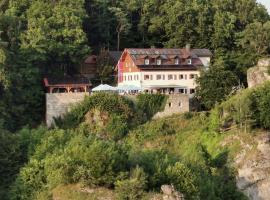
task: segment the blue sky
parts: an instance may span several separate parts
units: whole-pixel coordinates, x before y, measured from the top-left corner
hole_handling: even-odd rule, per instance
[[[256,0],[266,6],[266,9],[267,7],[269,14],[270,12],[270,0]]]

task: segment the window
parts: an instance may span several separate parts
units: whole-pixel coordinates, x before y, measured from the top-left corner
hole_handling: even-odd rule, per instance
[[[131,74],[130,79],[132,82],[132,76]]]
[[[187,80],[187,75],[185,75],[185,80]]]
[[[188,65],[191,65],[192,63],[192,59],[188,59],[187,61]]]
[[[165,75],[163,75],[163,80],[165,80]]]
[[[156,80],[161,80],[162,79],[162,75],[156,75]]]
[[[172,103],[170,102],[168,103],[169,107],[172,107]]]
[[[184,75],[182,74],[179,75],[179,80],[184,79]]]
[[[185,94],[185,90],[183,89],[179,89],[179,93],[184,94]]]
[[[144,80],[149,80],[150,79],[150,75],[144,75]]]
[[[157,60],[157,65],[161,65],[162,62],[160,58],[158,59]]]
[[[190,74],[189,77],[190,79],[194,79],[195,78],[195,74]]]
[[[177,80],[177,75],[174,75],[174,80]]]
[[[153,80],[153,75],[150,75],[150,80]]]
[[[175,58],[175,65],[178,65],[179,63],[179,58]]]
[[[126,76],[124,76],[124,81],[126,81]]]
[[[194,94],[195,93],[195,89],[190,89],[190,94]]]
[[[146,58],[145,61],[145,65],[149,65],[150,64],[149,59],[150,58]]]
[[[171,75],[168,75],[168,80],[173,80],[173,75],[169,74]]]
[[[179,105],[180,109],[182,106],[182,102],[180,100]]]

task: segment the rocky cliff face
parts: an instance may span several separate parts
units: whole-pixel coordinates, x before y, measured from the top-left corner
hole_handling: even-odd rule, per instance
[[[244,146],[243,150],[240,152],[235,161],[238,170],[237,183],[238,188],[246,194],[250,199],[255,200],[270,200],[270,134],[265,134],[255,138],[257,143],[257,147],[253,148],[249,145],[243,144]]]
[[[247,75],[248,87],[250,88],[255,87],[255,86],[263,83],[266,81],[270,80],[270,76],[268,73],[268,72],[270,68],[270,58],[265,58],[267,59],[260,59],[257,65],[257,66],[251,68],[247,71]]]

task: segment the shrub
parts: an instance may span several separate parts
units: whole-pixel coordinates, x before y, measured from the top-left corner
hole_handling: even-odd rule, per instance
[[[7,131],[0,129],[0,196],[3,200],[7,199],[7,193],[9,185],[14,181],[16,175],[19,171],[19,169],[23,163],[22,160],[22,153],[20,147],[19,139],[18,135],[15,135]]]
[[[128,125],[124,118],[120,116],[118,116],[114,114],[113,113],[110,117],[109,123],[107,124],[106,129],[106,131],[110,134],[108,134],[112,139],[117,140],[121,139],[125,136],[128,131]]]
[[[108,112],[110,116],[112,114],[119,116],[120,116],[127,121],[131,121],[132,118],[134,113],[133,110],[133,102],[124,97],[111,93],[97,93],[95,94],[85,98],[85,100],[81,103],[72,108],[73,109],[62,118],[55,119],[56,125],[61,128],[67,129],[70,128],[74,128],[78,126],[84,120],[85,114],[89,111],[93,109],[97,109],[103,112]]]
[[[199,194],[198,193],[198,189],[196,185],[196,182],[195,177],[190,169],[188,168],[184,165],[178,162],[174,164],[176,165],[170,166],[166,169],[166,173],[171,184],[172,184],[176,187],[177,191],[178,191],[184,194],[186,199],[198,199]]]
[[[175,158],[169,155],[164,151],[158,150],[131,150],[129,153],[129,162],[131,166],[131,167],[140,166],[144,169],[145,172],[148,176],[148,187],[150,188],[159,190],[161,186],[161,185],[166,184],[168,179],[167,180],[166,169],[171,164],[175,163]]]
[[[147,119],[151,119],[157,112],[164,110],[164,109],[166,102],[166,96],[161,94],[141,94],[137,96],[137,109],[143,111],[144,114],[146,115]]]
[[[143,170],[142,168],[137,167],[131,171],[130,179],[120,180],[115,183],[116,187],[117,198],[120,200],[141,200],[143,197],[145,193],[144,191],[146,188],[146,175]]]
[[[254,98],[256,107],[253,107],[254,110],[252,114],[253,114],[254,117],[261,126],[268,129],[270,128],[270,83],[268,82],[261,87],[254,91],[253,95],[252,97]]]

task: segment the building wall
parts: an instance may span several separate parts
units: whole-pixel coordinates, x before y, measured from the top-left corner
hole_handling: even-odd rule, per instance
[[[188,95],[180,94],[172,94],[174,95],[169,95],[164,111],[160,112],[159,112],[153,117],[154,119],[169,116],[174,114],[178,114],[188,112],[190,111],[189,97]]]
[[[143,71],[141,75],[142,79],[142,87],[145,88],[153,86],[164,86],[164,85],[169,87],[171,85],[172,87],[177,86],[185,88],[195,88],[196,86],[195,80],[196,76],[199,76],[199,71],[145,71],[144,73]],[[161,76],[165,75],[165,80],[161,79],[162,80],[157,80],[157,75],[161,75]],[[152,74],[152,80],[145,80],[145,77],[146,75],[151,76]],[[169,80],[169,75],[172,75],[173,79]],[[178,78],[180,77],[178,76],[183,75],[183,79]],[[191,75],[194,75],[194,78],[191,78]]]
[[[46,96],[46,123],[48,127],[51,127],[54,123],[54,118],[57,117],[62,116],[67,112],[68,112],[73,105],[80,102],[84,100],[85,96],[89,94],[87,93],[47,93]]]
[[[199,58],[205,67],[208,67],[210,64],[211,58],[209,57],[199,57]]]
[[[165,71],[149,71],[133,72],[129,72],[123,73],[123,82],[118,84],[121,85],[134,85],[142,88],[142,90],[149,89],[156,87],[164,87],[164,86],[176,88],[181,88],[186,89],[189,91],[191,89],[195,89],[197,85],[195,81],[196,77],[200,75],[200,71],[182,70],[175,71],[169,70]],[[162,78],[159,80],[157,79],[157,75],[161,75]],[[173,79],[169,80],[169,75],[173,75]],[[145,76],[150,76],[149,80],[145,80]],[[180,78],[180,75],[183,75],[183,79]],[[191,75],[195,76],[192,79]],[[163,78],[164,75],[164,80]]]

